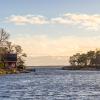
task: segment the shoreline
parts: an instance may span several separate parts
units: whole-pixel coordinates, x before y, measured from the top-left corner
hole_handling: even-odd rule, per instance
[[[50,65],[52,66],[32,66],[28,67],[27,65],[26,70],[30,70],[28,71],[32,70],[41,68],[40,69],[42,68],[45,69],[54,69],[67,70],[92,70],[96,71],[96,70],[100,71],[100,66],[75,66],[65,65],[59,66],[61,65],[56,66]]]
[[[35,69],[48,69],[57,70],[55,69],[64,70],[68,70],[75,71],[76,70],[85,71],[83,70],[88,71],[100,71],[100,66],[26,66],[26,69],[20,70],[21,71],[14,69],[4,69],[0,68],[0,75],[13,74],[27,73],[34,72],[37,70]]]
[[[87,70],[92,71],[100,71],[100,66],[65,66],[61,68],[64,70],[86,70],[89,71]]]

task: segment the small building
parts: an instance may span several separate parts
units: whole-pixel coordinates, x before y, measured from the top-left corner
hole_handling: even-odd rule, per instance
[[[12,53],[8,53],[4,55],[4,67],[7,68],[11,69],[12,68],[16,68],[17,56],[17,54]]]

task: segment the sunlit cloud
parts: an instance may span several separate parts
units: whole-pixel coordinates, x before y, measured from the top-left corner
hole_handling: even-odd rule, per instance
[[[46,18],[42,16],[37,15],[39,16],[30,15],[22,16],[18,15],[20,16],[12,15],[11,16],[6,18],[7,20],[7,22],[9,22],[13,23],[17,25],[21,25],[32,24],[47,24],[48,22]]]
[[[24,38],[26,37],[22,38],[24,37],[13,39],[15,40],[11,40],[15,43],[20,44],[23,48],[24,51],[30,56],[69,56],[74,54],[78,52],[85,52],[89,50],[95,50],[96,48],[100,48],[100,37],[96,37],[88,38],[81,37],[69,36],[61,37],[53,39],[50,38],[44,35],[42,37],[42,35],[40,36],[31,36]],[[29,41],[26,41],[27,40]]]
[[[86,52],[90,50],[95,50],[100,48],[100,37],[90,37],[92,38],[86,37],[82,37],[68,36],[64,36],[57,38],[53,39],[48,37],[49,36],[43,35],[38,35],[32,36],[33,35],[29,36],[26,36],[18,38],[11,39],[12,42],[16,44],[18,44],[22,46],[23,52],[25,52],[27,55],[28,56],[26,60],[26,64],[29,65],[59,65],[57,64],[61,65],[65,64],[63,65],[69,64],[68,61],[69,61],[69,57],[76,53],[82,53]],[[52,58],[53,57],[55,58]],[[60,59],[62,60],[59,60]]]
[[[11,15],[11,16],[6,18],[6,21],[12,23],[17,24],[15,25],[20,25],[35,24],[39,25],[46,24],[50,24],[50,25],[54,24],[58,25],[57,24],[67,25],[66,26],[70,25],[74,25],[78,27],[78,28],[82,28],[90,30],[95,30],[95,31],[99,30],[100,26],[100,15],[98,14],[90,14],[92,15],[86,14],[80,14],[70,13],[66,13],[61,16],[55,17],[55,18],[53,17],[49,19],[49,18],[39,15],[36,16],[34,15],[29,14],[31,15],[23,15],[25,16],[19,15]]]
[[[52,23],[59,24],[74,25],[78,25],[79,27],[83,27],[87,29],[98,30],[100,27],[100,15],[99,14],[95,15],[97,14],[92,15],[86,14],[79,14],[67,13],[62,16],[54,18],[51,19]]]

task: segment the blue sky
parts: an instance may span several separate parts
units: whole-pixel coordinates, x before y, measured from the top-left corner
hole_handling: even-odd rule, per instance
[[[45,15],[49,17],[52,16],[50,17],[58,16],[58,14],[60,14],[68,12],[73,13],[73,12],[80,13],[80,12],[83,13],[92,13],[90,14],[96,13],[100,13],[100,5],[99,7],[100,1],[98,0],[85,0],[87,1],[79,0],[19,0],[21,1],[15,0],[0,0],[0,11],[3,17],[4,16],[5,16],[13,14],[25,14],[29,13],[30,15],[30,13],[41,14]]]
[[[62,15],[66,13],[84,14],[99,14],[100,12],[100,5],[99,7],[100,1],[98,0],[85,0],[87,1],[79,0],[19,0],[21,1],[15,0],[1,0],[0,7],[0,14],[1,12],[0,16],[1,21],[6,19],[4,18],[7,17],[8,17],[12,15],[17,15],[15,16],[19,15],[23,16],[28,14],[37,15],[41,15],[47,17],[48,19],[51,18],[57,17]],[[13,30],[11,31],[17,34],[18,33],[13,31],[16,29],[16,30],[20,30],[20,28],[24,29],[22,28],[29,30],[27,29],[32,29],[33,32],[35,26],[35,30],[41,27],[41,25],[36,25],[20,26],[20,27],[15,25],[11,23],[1,23],[1,27],[6,27],[8,29]],[[57,26],[46,25],[42,25],[43,29],[42,27],[43,32],[47,31],[49,27],[50,29],[51,31],[54,26],[55,29],[59,29],[59,25]],[[73,33],[70,29],[70,27],[69,26],[66,30],[66,28],[62,26],[60,28],[66,32],[66,34],[68,30],[68,33]],[[78,30],[79,32],[80,30],[78,29],[77,31],[75,27],[73,28],[74,32],[76,31],[76,33],[73,34],[75,34],[82,35],[84,34],[79,34]],[[86,35],[86,31],[82,31],[81,33],[85,33]],[[54,32],[50,31],[53,33],[50,33],[50,34],[54,34],[55,30]],[[47,33],[45,34],[49,34],[49,32]],[[21,31],[17,32],[20,33],[20,32]],[[41,32],[36,32],[39,33]]]
[[[93,49],[99,48],[100,38],[100,0],[0,0],[0,27],[3,28],[8,31],[11,35],[11,41],[12,41],[21,45],[26,53],[30,56],[49,56],[47,55],[54,56],[69,56],[77,52],[84,52],[88,50]]]

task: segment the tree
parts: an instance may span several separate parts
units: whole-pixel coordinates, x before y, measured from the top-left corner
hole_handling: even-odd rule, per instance
[[[8,40],[10,35],[3,29],[0,29],[0,54],[4,53],[5,50],[5,46]]]
[[[78,59],[79,65],[82,66],[87,66],[87,56],[84,52],[82,55],[81,53]]]
[[[6,45],[6,49],[5,47],[6,51],[6,52],[13,53],[14,53],[14,44],[13,46],[12,42],[8,42],[7,40]]]
[[[72,66],[83,66],[87,65],[87,55],[83,53],[84,54],[76,53],[75,55],[71,56],[69,61]]]
[[[5,47],[10,35],[3,29],[0,29],[0,61],[3,61],[4,59],[4,55],[6,51],[6,47]],[[2,64],[2,62],[0,62],[1,66]]]
[[[3,29],[1,29],[0,32],[0,44],[1,44],[7,41],[10,35]]]
[[[100,66],[100,50],[96,50],[94,63],[95,63],[96,66]]]
[[[23,69],[25,68],[24,63],[24,58],[27,57],[26,53],[21,52],[23,51],[21,47],[22,46],[17,45],[13,46],[15,47],[15,51],[17,55],[17,66],[20,70],[20,68]]]
[[[78,66],[92,66],[96,65],[94,66],[100,65],[100,50],[96,50],[98,51],[89,51],[86,53],[81,53],[83,54],[77,53],[75,55],[71,56],[69,61],[71,65]]]
[[[72,56],[71,56],[69,61],[72,66],[76,66],[79,65],[79,59],[80,53],[78,53],[76,54]]]
[[[25,68],[24,63],[24,58],[28,56],[24,53],[23,52],[23,51],[20,45],[14,45],[10,42],[7,42],[6,51],[7,52],[12,53],[16,53],[17,55],[17,68],[20,69],[20,68],[23,69]]]
[[[96,54],[95,51],[88,51],[87,54],[87,61],[88,65],[93,66],[95,63]]]
[[[3,29],[1,29],[0,32],[0,60],[4,61],[4,54],[9,53],[7,52],[12,53],[16,53],[17,55],[17,66],[19,69],[19,65],[20,66],[24,68],[23,65],[24,67],[24,57],[28,56],[24,53],[23,52],[23,51],[20,45],[11,44],[13,43],[8,41],[10,35]]]

